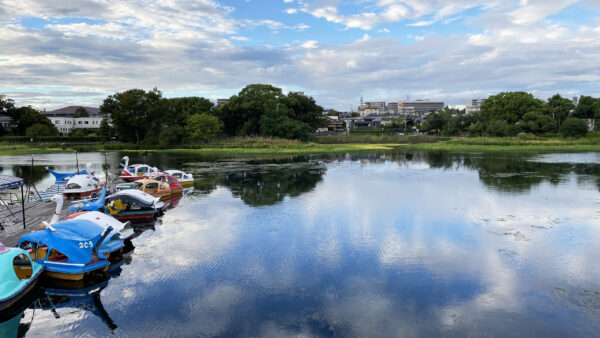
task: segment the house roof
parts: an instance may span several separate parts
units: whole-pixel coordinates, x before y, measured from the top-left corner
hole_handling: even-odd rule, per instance
[[[92,107],[72,106],[67,106],[69,107],[65,107],[51,111],[42,112],[42,114],[46,115],[47,116],[57,116],[72,117],[75,113],[78,108],[83,108],[87,111],[91,118],[92,117],[96,117],[100,115],[100,110],[101,109]]]

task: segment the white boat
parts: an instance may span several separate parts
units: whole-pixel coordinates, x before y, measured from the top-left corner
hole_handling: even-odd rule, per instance
[[[166,170],[165,173],[167,173],[176,178],[180,185],[185,188],[193,187],[194,183],[194,179],[192,174],[188,174],[180,170]]]

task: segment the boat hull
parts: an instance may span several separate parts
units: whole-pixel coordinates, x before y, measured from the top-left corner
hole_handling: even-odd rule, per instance
[[[113,214],[112,216],[118,220],[123,222],[124,221],[129,221],[134,224],[141,223],[145,223],[153,221],[156,217],[157,213],[156,211],[151,211],[153,212],[137,213],[125,213]]]
[[[36,289],[39,284],[41,279],[40,277],[44,271],[44,269],[40,269],[36,274],[36,275],[31,277],[30,282],[21,290],[10,297],[0,301],[0,313],[8,309],[25,297],[31,292]]]
[[[92,271],[79,273],[67,273],[45,270],[45,276],[49,278],[64,280],[71,281],[80,281],[92,274],[100,272],[106,272],[109,266],[106,266]]]
[[[88,197],[95,193],[101,192],[102,188],[98,188],[93,190],[80,192],[64,192],[63,195],[64,195],[66,199],[80,199]]]
[[[127,182],[132,182],[147,178],[146,176],[120,176],[121,179]]]
[[[184,188],[189,188],[194,186],[194,182],[192,181],[179,181],[179,184]]]

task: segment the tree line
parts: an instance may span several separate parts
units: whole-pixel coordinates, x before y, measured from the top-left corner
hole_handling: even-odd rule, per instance
[[[557,94],[545,101],[535,98],[532,94],[524,92],[504,92],[491,96],[483,103],[479,113],[468,114],[463,110],[446,108],[441,112],[428,115],[423,126],[424,131],[450,136],[468,132],[472,135],[491,136],[514,136],[521,133],[540,135],[560,134],[567,137],[578,136],[585,136],[588,131],[588,121],[593,122],[593,129],[600,129],[600,98],[594,98],[590,96],[580,96],[577,105],[571,100]]]
[[[230,136],[259,136],[306,140],[323,122],[323,108],[316,104],[314,98],[291,92],[285,95],[280,88],[264,84],[253,84],[247,86],[236,95],[232,96],[227,104],[216,106],[208,99],[200,97],[163,98],[161,93],[157,88],[147,92],[139,89],[134,89],[114,94],[105,99],[100,108],[101,113],[106,114],[112,119],[115,135],[124,142],[172,145],[186,143],[205,142],[219,134]]]
[[[11,135],[32,137],[43,136],[58,136],[59,134],[57,129],[48,118],[29,106],[16,107],[13,100],[4,95],[0,95],[0,115],[8,116],[11,120]],[[5,131],[4,128],[0,128],[0,135],[4,135]]]

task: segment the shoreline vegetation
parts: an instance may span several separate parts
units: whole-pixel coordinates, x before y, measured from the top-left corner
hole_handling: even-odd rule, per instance
[[[575,138],[543,138],[530,135],[522,135],[515,137],[465,137],[407,136],[348,135],[320,137],[307,142],[285,139],[258,137],[238,137],[221,139],[199,144],[191,144],[169,147],[145,144],[139,145],[124,143],[50,143],[10,144],[0,139],[0,155],[18,155],[60,153],[76,151],[81,152],[108,152],[113,151],[136,152],[184,152],[211,155],[238,156],[291,155],[303,155],[337,153],[403,150],[449,151],[464,152],[579,152],[600,151],[600,137],[593,134],[587,137]]]

